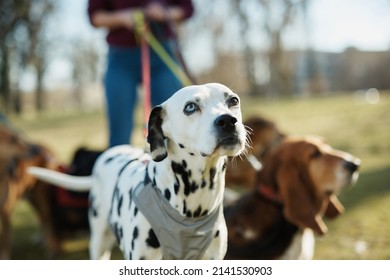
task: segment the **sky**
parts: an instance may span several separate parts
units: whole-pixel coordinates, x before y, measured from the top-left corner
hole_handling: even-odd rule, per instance
[[[317,49],[332,51],[341,51],[347,47],[352,46],[362,50],[386,50],[390,49],[390,0],[313,0],[310,16],[313,24],[311,28],[312,44]]]
[[[286,37],[286,45],[290,48],[302,48],[308,45],[317,50],[335,52],[340,52],[349,47],[353,47],[363,50],[374,50],[378,51],[390,49],[390,0],[311,0],[308,12],[308,19],[309,25],[306,31],[310,36],[303,36],[302,27],[292,28]],[[52,32],[57,32],[62,37],[68,38],[85,39],[94,42],[103,53],[106,47],[104,39],[105,31],[94,28],[89,23],[86,12],[88,0],[67,0],[59,2],[61,6],[57,16],[56,24],[51,27]],[[64,57],[58,57],[51,62],[50,69],[51,81],[64,82],[69,79],[69,71],[70,67]],[[208,63],[196,56],[187,60],[189,68],[200,68]],[[196,47],[202,49],[202,43],[197,42]],[[195,53],[190,51],[184,51],[185,55]],[[207,0],[192,0],[198,1],[207,3]],[[207,55],[201,55],[207,60]]]

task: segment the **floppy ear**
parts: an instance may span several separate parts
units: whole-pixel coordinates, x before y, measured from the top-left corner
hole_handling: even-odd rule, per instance
[[[327,208],[325,214],[326,217],[331,219],[334,218],[335,218],[341,214],[344,213],[344,208],[343,206],[335,194],[332,194],[329,198],[329,200]]]
[[[161,106],[157,106],[152,109],[150,115],[148,125],[148,131],[147,140],[150,145],[151,154],[154,161],[160,162],[167,157],[167,149],[165,145],[165,137],[162,130],[162,125],[163,121],[162,117],[163,109]]]
[[[315,191],[311,183],[307,182],[307,180],[299,171],[297,166],[291,165],[281,167],[277,176],[277,181],[280,189],[280,193],[282,197],[284,206],[284,214],[287,220],[301,228],[309,227],[316,232],[321,235],[325,234],[327,232],[327,228],[320,214],[322,208],[323,208],[322,201],[316,198]]]

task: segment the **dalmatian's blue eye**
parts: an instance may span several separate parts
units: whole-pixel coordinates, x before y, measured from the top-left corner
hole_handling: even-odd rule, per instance
[[[199,110],[199,106],[195,103],[193,102],[189,102],[185,105],[184,109],[184,113],[187,115],[193,114],[195,112]]]

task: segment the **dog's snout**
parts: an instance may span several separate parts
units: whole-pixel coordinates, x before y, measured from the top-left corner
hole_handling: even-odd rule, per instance
[[[235,124],[237,123],[237,119],[235,117],[228,114],[224,114],[216,118],[215,122],[214,120],[214,125],[219,129],[222,131],[227,132],[233,132],[235,129]]]
[[[356,162],[350,161],[344,161],[344,168],[346,169],[352,173],[356,171],[357,171],[357,170],[359,166],[360,165]]]

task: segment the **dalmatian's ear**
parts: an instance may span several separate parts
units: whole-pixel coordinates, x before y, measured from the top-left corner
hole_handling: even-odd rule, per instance
[[[150,115],[148,125],[148,131],[147,140],[150,145],[151,154],[154,161],[158,162],[161,161],[167,157],[167,149],[165,145],[165,137],[161,128],[163,121],[162,116],[163,110],[163,106],[157,106],[152,109]]]

